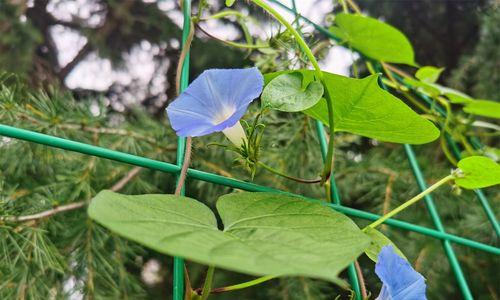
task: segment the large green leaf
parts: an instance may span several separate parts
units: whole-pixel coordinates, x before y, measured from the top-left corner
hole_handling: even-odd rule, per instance
[[[465,112],[476,115],[493,118],[500,118],[500,103],[492,101],[486,100],[477,100],[473,101],[470,101],[466,103],[464,108],[463,109]]]
[[[323,72],[329,95],[333,99],[334,113],[334,131],[345,131],[388,142],[416,144],[428,143],[436,139],[439,135],[439,130],[429,121],[421,117],[399,99],[378,86],[378,75],[374,75],[361,79],[354,79]],[[327,101],[322,99],[314,106],[304,112],[328,125]]]
[[[476,189],[500,184],[500,165],[490,158],[483,156],[472,156],[463,159],[458,162],[457,166],[463,173],[463,177],[455,179],[456,184],[467,189]]]
[[[321,98],[324,92],[322,83],[315,81],[309,82],[303,86],[303,75],[299,72],[294,72],[292,73],[285,73],[278,76],[266,85],[261,95],[261,99],[264,105],[277,110],[289,112],[299,112],[311,107],[317,103]]]
[[[372,261],[377,262],[378,260],[378,255],[383,247],[388,245],[392,245],[396,253],[403,258],[407,259],[400,249],[388,238],[378,230],[370,227],[366,228],[365,233],[370,237],[371,241],[370,245],[365,251],[365,253]]]
[[[339,13],[335,18],[336,26],[331,27],[330,31],[337,37],[366,56],[373,59],[385,62],[396,63],[400,63],[415,66],[414,56],[414,52],[411,44],[405,35],[396,28],[376,19],[360,15]]]
[[[368,247],[369,239],[349,218],[319,203],[274,193],[235,193],[222,196],[216,204],[225,229],[219,231],[215,216],[207,206],[193,199],[168,195],[149,195],[127,196],[108,191],[102,191],[92,201],[88,210],[90,217],[116,233],[165,254],[184,257],[193,261],[230,270],[256,275],[295,276],[308,276],[343,283],[336,275],[350,263]]]

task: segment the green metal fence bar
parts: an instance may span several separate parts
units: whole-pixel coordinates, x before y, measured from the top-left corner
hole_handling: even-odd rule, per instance
[[[472,300],[473,297],[467,283],[455,253],[449,241],[445,240],[444,239],[443,244],[444,249],[449,261],[450,265],[457,280],[464,299],[468,300]],[[411,146],[405,143],[404,147],[413,172],[418,185],[422,191],[428,188],[426,183],[413,150]],[[438,231],[445,232],[445,230],[433,201],[432,196],[428,193],[424,198],[428,211],[434,224]]]
[[[172,174],[176,174],[180,171],[180,167],[174,164],[155,160],[130,154],[104,148],[48,135],[31,131],[0,124],[0,136],[4,136],[57,148],[107,159]],[[442,240],[447,240],[462,245],[497,255],[500,255],[500,248],[450,234],[440,232],[436,230],[420,226],[394,219],[388,219],[385,224],[402,229],[415,232]],[[276,189],[255,184],[202,171],[193,169],[188,169],[188,176],[191,178],[243,190],[257,192],[272,192],[293,194]],[[381,216],[376,214],[371,213],[321,201],[323,203],[347,215],[372,221],[377,220]],[[301,197],[306,198],[300,195],[294,195]]]
[[[482,191],[480,189],[473,191],[475,192],[486,215],[497,235],[497,237],[500,237],[500,226],[496,217],[486,197]],[[446,118],[446,111],[437,103],[425,95],[417,91],[410,86],[407,85],[398,74],[392,73],[395,79],[405,86],[415,91],[419,98],[425,102],[428,105],[432,107],[439,113]],[[297,17],[314,27],[317,31],[323,34],[333,40],[338,41],[340,40],[327,29],[317,24],[301,14],[297,13]],[[285,5],[278,0],[268,0],[271,2],[290,12],[293,12],[292,8]],[[471,141],[475,149],[479,149],[482,147],[481,143],[474,138],[472,138]]]
[[[173,272],[173,300],[184,300],[184,272],[185,266],[183,258],[178,257],[174,257]],[[183,0],[182,4],[183,18],[182,42],[181,44],[183,48],[186,43],[191,29],[191,0]],[[189,83],[189,65],[190,55],[189,49],[184,59],[181,71],[180,92],[186,89]],[[186,139],[178,136],[177,146],[176,165],[179,169],[181,168],[185,157],[186,145]],[[185,187],[183,186],[180,194],[184,195],[185,191]],[[179,180],[179,175],[177,175],[177,184]]]
[[[500,226],[494,212],[490,205],[488,200],[481,189],[475,189],[474,191],[487,217],[497,236],[497,238],[500,237]],[[421,99],[427,104],[435,109],[444,117],[446,117],[447,113],[439,104],[435,103],[426,95],[420,93],[411,87],[406,84],[398,74],[391,74],[401,83],[405,85],[408,88],[416,92],[417,96]],[[455,141],[446,133],[443,133],[446,135],[446,139],[452,150],[454,157],[459,160],[461,157],[460,151]],[[482,147],[481,143],[475,139],[471,140],[473,146],[476,150]]]
[[[469,300],[473,299],[473,298],[455,253],[449,241],[443,240],[443,246],[444,250],[458,283],[464,299]],[[413,151],[412,146],[405,144],[404,146],[405,152],[410,164],[413,173],[417,183],[421,191],[427,190],[427,187],[423,174],[420,169],[418,161]],[[424,198],[428,212],[431,218],[433,223],[437,230],[444,233],[445,231],[436,207],[435,206],[431,194],[427,194]],[[382,87],[387,90],[387,87],[381,82]]]
[[[354,264],[350,264],[347,269],[349,279],[357,300],[362,300],[360,287],[358,278],[356,270]],[[320,147],[323,160],[325,161],[326,159],[328,145],[326,136],[324,130],[323,124],[319,121],[315,120],[316,131],[320,143]],[[341,207],[341,202],[339,193],[335,180],[333,170],[330,176],[330,193],[333,200],[333,204]],[[334,138],[331,135],[330,138]]]

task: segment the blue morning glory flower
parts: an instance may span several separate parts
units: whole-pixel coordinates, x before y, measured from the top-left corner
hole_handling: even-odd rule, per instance
[[[382,289],[379,295],[376,299],[379,300],[426,300],[426,288],[425,279],[421,274],[414,270],[410,264],[404,259],[394,252],[393,246],[384,246],[378,256],[378,262],[376,263],[375,270],[376,273],[383,283]]]
[[[189,137],[201,136],[222,131],[234,144],[239,145],[247,138],[239,121],[246,111],[250,103],[261,94],[263,87],[263,77],[256,67],[247,69],[211,69],[205,71],[193,81],[181,95],[167,107],[167,113],[171,124],[178,136]]]

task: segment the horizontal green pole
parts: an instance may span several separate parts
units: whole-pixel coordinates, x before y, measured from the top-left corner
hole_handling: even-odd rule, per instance
[[[180,172],[180,167],[172,164],[138,156],[74,141],[9,126],[0,124],[0,136],[4,136],[18,139],[76,152],[104,158],[146,168],[174,174]],[[500,248],[492,246],[432,229],[393,219],[388,219],[385,224],[402,229],[415,232],[442,240],[446,240],[469,247],[498,255],[500,255]],[[243,190],[257,192],[272,192],[293,194],[276,189],[259,185],[198,170],[192,169],[188,169],[188,176],[195,179]],[[380,215],[367,212],[321,201],[323,203],[342,213],[355,217],[374,221],[380,218]],[[295,195],[303,198],[303,196]]]

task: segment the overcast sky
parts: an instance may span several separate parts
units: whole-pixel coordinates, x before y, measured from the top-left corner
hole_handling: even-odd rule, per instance
[[[123,85],[128,85],[134,82],[139,85],[147,85],[154,75],[155,67],[152,57],[160,51],[157,46],[145,41],[132,49],[130,53],[124,55],[125,61],[123,69],[119,70],[113,69],[111,62],[106,59],[100,59],[96,53],[92,53],[71,72],[66,79],[66,83],[69,88],[79,88],[106,91],[114,82]],[[61,26],[53,26],[52,33],[59,51],[58,59],[61,67],[70,62],[86,42],[86,38],[80,35],[77,31]],[[53,15],[60,19],[70,20],[72,15],[87,19],[96,8],[92,0],[84,0],[64,1],[52,0],[48,8]],[[342,47],[335,46],[331,48],[325,59],[320,62],[321,67],[326,71],[344,75],[349,75],[349,67],[353,60],[353,53]],[[332,11],[333,1],[329,0],[297,0],[298,10],[305,16],[318,23],[322,24],[327,13]],[[231,25],[225,25],[215,19],[203,24],[207,31],[218,37],[227,40],[233,40],[239,38],[239,32]],[[179,27],[182,23],[182,14],[175,8],[175,0],[159,1],[158,5]],[[273,29],[278,28],[269,23],[259,26],[249,24],[251,33],[256,36],[270,37]],[[274,5],[291,23],[294,19],[294,15],[276,5]],[[96,15],[90,19],[89,24],[97,26],[100,21],[100,16]],[[312,31],[312,26],[305,26],[303,32]],[[291,5],[290,0],[283,0],[285,4]],[[206,38],[205,36],[200,34],[200,38]]]

